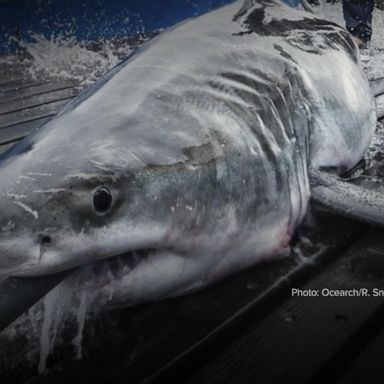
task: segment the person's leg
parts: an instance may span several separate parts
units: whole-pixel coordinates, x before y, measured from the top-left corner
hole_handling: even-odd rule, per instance
[[[374,0],[343,0],[343,11],[347,29],[352,35],[361,40],[365,43],[368,43],[370,40],[372,32],[372,17],[374,5]]]
[[[293,7],[297,8],[299,5],[299,0],[283,0],[284,3],[292,7]]]

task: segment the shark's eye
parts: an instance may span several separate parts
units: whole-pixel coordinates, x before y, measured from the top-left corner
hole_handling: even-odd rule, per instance
[[[98,188],[95,193],[94,196],[93,200],[94,206],[97,212],[102,213],[108,211],[112,204],[112,195],[108,188],[107,188],[103,186],[103,187]]]

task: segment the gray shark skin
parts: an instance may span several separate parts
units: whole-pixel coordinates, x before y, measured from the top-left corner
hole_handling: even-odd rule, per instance
[[[0,168],[0,274],[12,276],[36,276],[54,273],[80,266],[89,266],[91,289],[100,293],[98,300],[110,305],[139,303],[187,293],[254,264],[287,253],[291,237],[306,213],[310,195],[308,169],[332,168],[336,173],[351,168],[360,160],[369,144],[376,122],[374,100],[359,65],[358,52],[350,36],[339,26],[271,0],[237,2],[181,24],[154,39],[83,94],[34,134],[17,145],[3,157]]]

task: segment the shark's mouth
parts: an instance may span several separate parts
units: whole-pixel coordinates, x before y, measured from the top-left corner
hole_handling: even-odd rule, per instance
[[[121,278],[123,274],[129,273],[148,257],[148,255],[152,254],[159,251],[158,249],[150,248],[141,249],[133,250],[92,262],[79,267],[79,269],[91,269],[96,274],[109,274],[117,278]]]
[[[156,251],[153,249],[143,249],[128,252],[93,262],[74,268],[51,274],[32,277],[12,277],[0,276],[0,332],[14,321],[39,300],[64,280],[75,274],[84,274],[88,277],[91,273],[95,283],[102,289],[112,279],[119,280],[145,260],[148,255]],[[49,243],[48,238],[43,241]]]

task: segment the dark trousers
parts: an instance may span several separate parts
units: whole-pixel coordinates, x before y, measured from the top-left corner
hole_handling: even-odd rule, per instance
[[[343,0],[343,9],[344,17],[348,31],[353,35],[359,38],[365,42],[369,42],[372,34],[372,17],[374,5],[374,0]]]

